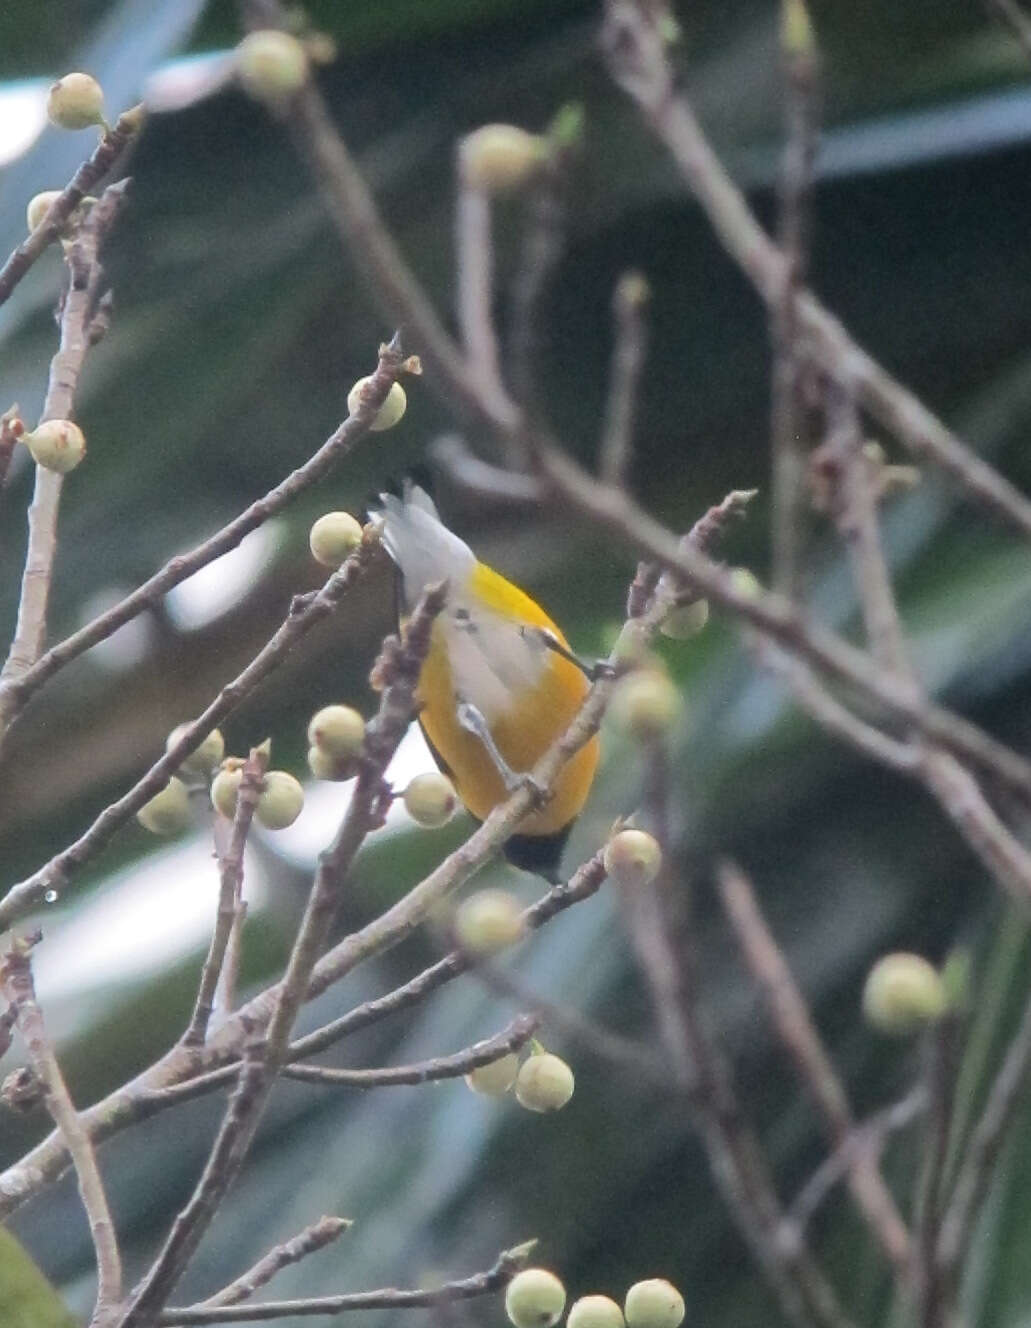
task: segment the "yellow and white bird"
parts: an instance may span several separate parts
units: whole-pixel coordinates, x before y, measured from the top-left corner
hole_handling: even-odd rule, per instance
[[[420,487],[409,485],[403,498],[381,494],[382,543],[399,571],[399,614],[409,613],[426,585],[446,580],[450,589],[445,609],[434,624],[429,652],[422,668],[417,694],[421,727],[441,768],[450,776],[467,811],[482,821],[511,791],[575,718],[590,685],[585,669],[575,659],[563,634],[542,608],[521,589],[478,560],[467,544],[443,525],[431,497]],[[545,805],[525,818],[505,847],[512,863],[552,877],[572,823],[586,802],[600,755],[595,737],[564,766]]]

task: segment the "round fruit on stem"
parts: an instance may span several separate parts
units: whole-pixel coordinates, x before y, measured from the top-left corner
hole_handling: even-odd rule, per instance
[[[505,1305],[507,1315],[514,1328],[552,1328],[560,1319],[565,1306],[566,1294],[563,1284],[555,1274],[546,1269],[530,1268],[520,1272],[510,1281],[506,1290]]]
[[[572,1071],[567,1063],[552,1053],[540,1052],[529,1056],[523,1063],[516,1078],[515,1091],[518,1102],[529,1110],[541,1113],[549,1113],[560,1109],[568,1103],[573,1095],[575,1083]]]

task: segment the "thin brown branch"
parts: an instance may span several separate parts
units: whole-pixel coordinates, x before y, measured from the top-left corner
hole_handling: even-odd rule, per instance
[[[817,666],[831,677],[854,686],[894,717],[911,724],[928,737],[991,774],[1027,802],[1031,797],[1031,764],[968,721],[925,700],[909,683],[887,674],[870,656],[802,615],[796,606],[777,595],[741,587],[730,573],[687,547],[622,493],[600,484],[569,458],[549,449],[538,454],[539,465],[569,506],[626,539],[632,545],[694,585],[697,590]]]
[[[117,214],[124,196],[124,183],[110,186],[87,214],[76,231],[67,252],[68,284],[61,309],[59,346],[51,362],[48,384],[40,422],[71,419],[81,371],[90,345],[88,332],[96,305],[100,247]],[[40,656],[46,637],[48,605],[57,546],[58,513],[65,475],[37,464],[33,497],[28,514],[28,538],[14,636],[0,675],[0,684],[8,686],[23,677]]]
[[[37,1080],[42,1087],[45,1104],[71,1157],[95,1249],[98,1279],[95,1311],[91,1323],[105,1325],[122,1298],[122,1272],[117,1237],[91,1140],[66,1086],[36,998],[30,960],[31,942],[16,940],[0,964],[0,981],[6,998],[17,1012],[18,1027],[24,1039]]]
[[[814,479],[847,547],[873,657],[892,675],[924,694],[909,654],[881,538],[877,507],[878,467],[865,452],[856,405],[848,393],[832,385],[829,391],[830,435],[813,456]],[[1005,826],[988,803],[971,772],[939,745],[917,736],[910,740],[916,759],[912,772],[928,789],[1002,888],[1022,902],[1031,890],[1031,855]]]
[[[282,1071],[284,1077],[317,1084],[369,1088],[403,1085],[409,1086],[461,1077],[506,1055],[520,1050],[539,1028],[541,1020],[537,1014],[524,1014],[514,1020],[498,1034],[473,1044],[459,1052],[404,1066],[362,1069],[349,1069],[292,1063],[285,1065]]]
[[[552,135],[547,158],[530,182],[526,226],[512,290],[511,330],[505,359],[508,378],[515,398],[530,415],[541,414],[536,383],[535,357],[538,350],[543,301],[564,247],[569,175],[569,149],[557,143]]]
[[[662,869],[655,881],[635,889],[621,889],[620,901],[630,938],[654,1007],[660,1036],[673,1078],[690,1101],[696,1128],[708,1155],[711,1174],[755,1260],[764,1273],[786,1319],[795,1324],[843,1328],[851,1322],[797,1227],[788,1241],[784,1213],[761,1145],[741,1108],[730,1065],[706,1025],[700,999],[692,936],[675,936],[670,907],[672,884],[666,756],[657,743],[649,754],[643,810],[662,847]]]
[[[803,0],[781,0],[782,54],[786,138],[778,184],[778,239],[784,259],[784,284],[779,300],[771,307],[769,320],[773,362],[771,385],[772,503],[773,588],[796,599],[801,591],[801,558],[808,519],[806,475],[806,411],[803,396],[803,377],[808,367],[799,333],[797,299],[807,280],[811,224],[811,199],[816,148],[819,89],[819,62]]]
[[[949,1202],[941,1217],[936,1257],[939,1275],[947,1287],[955,1288],[962,1262],[970,1248],[974,1226],[988,1192],[1000,1151],[1026,1092],[1031,1074],[1031,1005],[1029,1001],[991,1086],[964,1154]]]
[[[92,155],[78,169],[69,183],[54,201],[39,224],[8,258],[0,271],[0,305],[7,301],[16,286],[47,247],[61,234],[73,212],[81,202],[121,161],[143,126],[143,109],[138,106],[120,116],[113,127],[105,131]]]
[[[918,1280],[920,1328],[948,1328],[952,1321],[954,1288],[944,1276],[938,1257],[938,1245],[945,1200],[946,1167],[955,1101],[959,1025],[955,1015],[947,1015],[930,1031],[927,1047],[926,1089],[929,1107],[928,1128],[916,1207],[916,1227],[914,1245],[915,1273]]]
[[[633,452],[633,435],[639,386],[647,352],[647,326],[644,314],[650,295],[647,281],[641,273],[628,270],[618,281],[613,296],[614,341],[609,378],[609,396],[599,452],[599,473],[603,481],[618,486],[625,485],[630,470]]]
[[[349,1220],[331,1216],[323,1216],[291,1239],[271,1249],[248,1270],[216,1294],[199,1303],[195,1308],[212,1308],[234,1305],[250,1298],[256,1291],[269,1282],[284,1268],[298,1262],[336,1241],[353,1223]]]
[[[757,638],[755,654],[760,665],[785,683],[798,705],[827,732],[850,745],[864,755],[891,769],[910,776],[915,776],[921,755],[912,744],[894,739],[862,720],[820,685],[807,665],[763,638]]]
[[[500,376],[498,346],[492,308],[493,290],[493,259],[491,229],[491,201],[485,190],[471,186],[464,181],[460,160],[457,172],[457,205],[455,231],[458,322],[467,363],[467,372],[477,380],[480,390],[492,394],[500,390]]]
[[[14,405],[0,415],[0,502],[7,483],[9,471],[15,448],[24,431],[24,424],[20,417],[18,405]]]
[[[150,1328],[178,1281],[229,1188],[241,1170],[276,1079],[287,1059],[289,1036],[339,908],[342,888],[355,856],[368,834],[383,823],[383,775],[414,715],[416,685],[429,646],[432,627],[446,600],[445,586],[428,587],[404,627],[402,638],[390,637],[385,642],[376,668],[382,687],[379,711],[367,727],[356,785],[342,823],[331,845],[322,855],[283,978],[274,989],[268,1022],[259,1045],[248,1047],[232,1097],[202,1175],[190,1200],[177,1216],[163,1246],[136,1290],[119,1328]]]
[[[520,471],[513,471],[492,464],[477,456],[458,435],[447,434],[433,441],[429,449],[431,459],[463,490],[506,505],[539,506],[544,498],[544,488],[536,476]]]
[[[905,1128],[927,1109],[926,1087],[919,1085],[901,1100],[857,1124],[834,1152],[828,1155],[797,1194],[788,1209],[788,1222],[797,1224],[803,1228],[807,1226],[837,1183],[853,1171],[859,1158],[866,1156],[872,1166],[877,1166],[884,1148],[891,1135]]]
[[[262,780],[267,764],[267,755],[260,749],[252,749],[243,767],[229,842],[220,862],[220,885],[215,924],[203,968],[192,1015],[182,1039],[183,1045],[198,1046],[204,1042],[235,921],[239,914],[242,892],[245,850],[248,836],[262,788]]]
[[[178,739],[132,788],[99,814],[90,827],[76,840],[25,880],[13,886],[0,903],[0,931],[39,905],[49,889],[61,892],[73,874],[105,847],[117,831],[155,794],[162,789],[190,752],[281,663],[300,638],[332,613],[379,556],[379,542],[370,535],[338,572],[332,575],[315,595],[294,602],[286,619],[270,640],[237,677],[225,685],[200,716],[184,728]]]
[[[767,925],[749,880],[737,865],[724,860],[717,869],[718,893],[749,969],[760,988],[779,1037],[820,1112],[831,1146],[843,1150],[857,1128],[844,1086],[836,1072],[788,964]],[[898,1274],[908,1279],[911,1272],[909,1232],[868,1148],[855,1151],[847,1168],[849,1189],[868,1226]]]
[[[776,307],[785,287],[785,257],[759,223],[707,140],[686,97],[676,88],[664,38],[665,4],[643,0],[608,0],[602,42],[612,77],[636,103],[649,127],[669,151],[688,187],[708,217],[720,242],[771,309]],[[861,404],[917,458],[932,460],[956,481],[958,488],[1026,536],[1031,534],[1031,502],[951,431],[911,392],[897,382],[851,338],[842,325],[806,290],[797,298],[798,321],[811,359],[836,381],[853,385]]]
[[[205,1304],[164,1310],[156,1321],[164,1327],[264,1321],[293,1315],[302,1316],[334,1315],[365,1309],[391,1309],[430,1308],[493,1293],[503,1288],[526,1262],[532,1243],[504,1252],[491,1269],[468,1278],[447,1282],[433,1289],[415,1290],[381,1289],[330,1297],[254,1304],[243,1306],[209,1306]]]
[[[132,593],[41,656],[34,666],[19,678],[0,685],[0,742],[11,721],[30,698],[59,670],[143,612],[157,605],[169,590],[240,543],[245,536],[269,520],[305,490],[320,480],[365,437],[392,384],[403,372],[405,361],[398,337],[380,348],[378,365],[368,381],[357,410],[347,418],[310,459],[207,540],[185,554],[177,555]]]
[[[411,933],[439,901],[458,888],[495,855],[533,806],[536,794],[527,783],[492,811],[484,823],[414,890],[372,922],[341,940],[314,967],[306,998],[315,999],[370,955],[379,954]],[[176,1085],[197,1075],[197,1052],[179,1045],[138,1076],[84,1113],[84,1122],[97,1142],[181,1099]],[[60,1176],[66,1165],[66,1155],[60,1139],[53,1134],[0,1176],[0,1218],[16,1210],[25,1199]],[[612,681],[604,677],[593,685],[578,716],[531,773],[534,789],[548,788],[564,765],[598,731],[611,691]],[[282,985],[277,983],[246,1003],[201,1050],[201,1065],[224,1066],[240,1057],[249,1030],[267,1025]],[[352,1012],[357,1027],[414,1002],[427,989],[455,977],[465,958],[452,955],[391,995]],[[600,857],[594,857],[565,883],[557,886],[527,912],[528,926],[538,926],[572,903],[595,892],[605,876]],[[198,1083],[197,1093],[226,1082],[220,1078],[218,1083]],[[646,626],[657,631],[659,617],[653,614]],[[342,1035],[337,1024],[324,1046]],[[299,1039],[308,1054],[317,1048]]]

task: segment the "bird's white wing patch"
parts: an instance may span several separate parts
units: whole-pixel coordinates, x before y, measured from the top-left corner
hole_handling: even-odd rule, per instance
[[[476,707],[489,723],[514,707],[522,695],[537,686],[548,663],[549,651],[536,634],[523,634],[519,623],[473,603],[466,595],[460,595],[445,612],[444,629],[447,633],[448,658],[455,693]]]

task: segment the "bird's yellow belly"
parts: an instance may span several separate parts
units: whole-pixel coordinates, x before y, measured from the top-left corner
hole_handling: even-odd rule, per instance
[[[422,706],[420,720],[429,741],[449,770],[463,804],[480,820],[509,795],[503,779],[482,741],[459,724],[456,714],[456,699],[443,633],[438,623],[420,676],[418,698]],[[589,685],[579,668],[557,655],[550,656],[535,686],[512,698],[511,707],[486,717],[496,746],[511,770],[520,773],[529,771],[570,724],[580,708]],[[580,811],[590,790],[599,756],[598,739],[593,739],[566,763],[554,786],[553,796],[543,808],[524,819],[517,828],[520,834],[547,835],[563,829]]]

